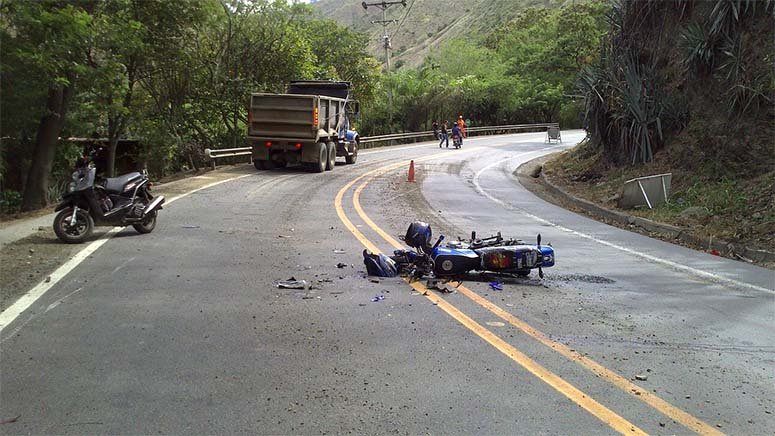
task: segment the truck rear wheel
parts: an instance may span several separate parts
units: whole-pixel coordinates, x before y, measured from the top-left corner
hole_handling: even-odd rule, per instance
[[[326,170],[330,171],[334,169],[335,165],[336,157],[336,142],[327,142],[327,155]]]
[[[309,164],[309,169],[314,172],[320,173],[325,171],[327,165],[328,157],[327,148],[325,144],[321,142],[315,145],[316,149],[317,161]]]
[[[258,170],[267,170],[271,168],[270,166],[270,162],[269,161],[261,160],[255,160],[253,161],[254,167]]]
[[[345,157],[345,160],[347,164],[353,164],[356,162],[358,153],[358,141],[354,142],[353,152]]]

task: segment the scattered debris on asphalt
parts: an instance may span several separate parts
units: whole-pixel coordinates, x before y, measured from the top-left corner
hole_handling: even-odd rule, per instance
[[[506,325],[502,322],[496,321],[489,321],[485,323],[487,324],[485,325],[496,327],[502,327]]]
[[[634,376],[635,380],[642,381],[647,381],[648,376],[639,374]]]
[[[276,282],[276,287],[283,289],[306,289],[308,284],[305,280],[298,280],[293,277],[289,278],[291,279]]]
[[[377,295],[370,300],[373,302],[377,302],[381,301],[385,299],[385,296],[383,295]]]
[[[182,228],[185,229],[198,229],[201,227],[198,225],[183,225]]]
[[[347,265],[344,263],[340,262],[337,264],[337,268],[341,269],[346,267]]]
[[[292,236],[286,235],[278,235],[278,238],[292,238]]]
[[[346,253],[345,250],[341,249],[334,249],[333,252],[335,254],[344,254]]]
[[[439,280],[427,280],[426,283],[426,287],[429,289],[434,289],[440,292],[445,293],[453,293],[457,292],[455,290],[451,290],[445,286],[441,285],[441,281]]]
[[[17,421],[21,416],[20,414],[12,418],[0,421],[0,425],[4,424],[13,423]]]
[[[369,281],[372,283],[377,283],[377,284],[381,282],[378,279],[374,278],[369,278]]]
[[[501,291],[503,290],[503,287],[501,283],[497,281],[494,281],[489,283],[489,287],[494,290]]]

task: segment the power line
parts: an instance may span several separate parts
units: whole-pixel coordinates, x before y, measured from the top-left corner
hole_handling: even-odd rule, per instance
[[[382,39],[383,47],[385,51],[386,71],[390,72],[390,49],[392,48],[391,37],[387,29],[388,25],[395,23],[398,20],[387,20],[387,11],[391,6],[400,4],[406,8],[406,0],[392,0],[390,1],[384,0],[380,2],[368,3],[366,1],[362,2],[362,6],[366,11],[370,7],[376,7],[382,10],[382,20],[376,20],[372,21],[372,24],[381,24],[383,27],[383,35]]]
[[[393,33],[397,34],[400,30],[403,24],[406,20],[410,13],[412,8],[416,2],[416,0],[413,0],[411,4],[410,4],[403,17],[398,25],[396,31]]]

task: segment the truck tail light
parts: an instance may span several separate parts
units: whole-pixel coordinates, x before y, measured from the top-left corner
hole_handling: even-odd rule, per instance
[[[319,124],[319,108],[316,107],[314,110],[313,121],[313,128],[317,128]]]
[[[298,150],[300,150],[302,148],[302,144],[300,143],[296,143],[295,145],[295,149]]]
[[[270,141],[266,141],[265,145],[268,149],[269,148],[272,146],[272,142]]]

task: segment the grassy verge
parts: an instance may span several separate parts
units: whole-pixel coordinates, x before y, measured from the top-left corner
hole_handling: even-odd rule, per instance
[[[669,202],[654,209],[642,208],[626,211],[634,215],[690,229],[694,234],[734,242],[739,242],[753,248],[775,251],[775,170],[754,177],[742,178],[714,177],[712,171],[706,171],[701,164],[692,170],[675,168],[670,162],[670,154],[665,154],[649,164],[635,167],[611,167],[599,153],[591,150],[583,143],[546,163],[544,173],[554,182],[575,195],[611,209],[618,209],[617,200],[624,182],[633,178],[669,172],[673,174]]]

